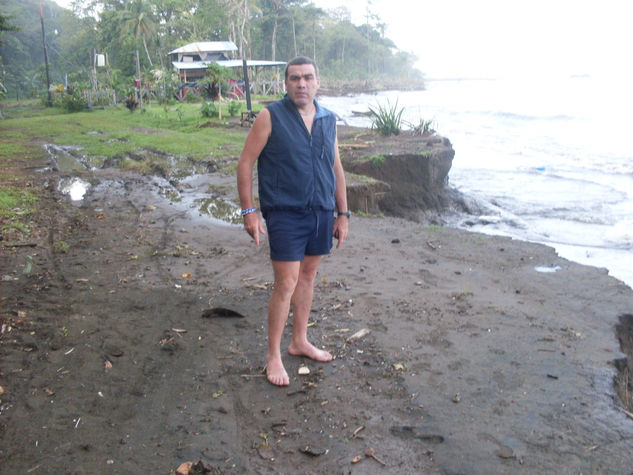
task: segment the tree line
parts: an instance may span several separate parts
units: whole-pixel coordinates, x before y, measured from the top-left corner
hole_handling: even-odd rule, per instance
[[[361,26],[352,24],[349,11],[344,7],[326,11],[305,0],[75,0],[70,11],[49,0],[43,0],[44,26],[52,84],[68,84],[87,88],[92,86],[94,53],[108,55],[107,76],[100,79],[99,84],[124,93],[136,75],[138,51],[140,69],[149,77],[150,73],[174,82],[173,69],[167,57],[168,52],[187,43],[198,41],[233,41],[238,47],[235,58],[285,61],[300,54],[312,57],[319,63],[322,78],[326,81],[346,81],[388,79],[421,79],[421,73],[412,66],[417,58],[413,54],[398,50],[393,42],[384,35],[386,25],[372,12],[368,1],[366,20]],[[0,49],[2,64],[2,82],[10,95],[15,97],[38,94],[46,87],[39,0],[2,0],[2,15],[5,21],[18,27],[18,31],[3,31]]]

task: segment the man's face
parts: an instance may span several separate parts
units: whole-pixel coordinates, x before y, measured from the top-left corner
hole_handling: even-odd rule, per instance
[[[313,64],[302,64],[300,65],[291,65],[288,70],[288,76],[285,82],[287,94],[294,104],[298,107],[302,107],[312,103],[320,86],[320,81],[316,74]]]

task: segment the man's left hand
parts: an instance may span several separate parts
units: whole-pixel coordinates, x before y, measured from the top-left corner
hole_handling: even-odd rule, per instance
[[[346,239],[348,234],[348,230],[349,220],[346,216],[338,216],[334,222],[333,236],[338,240],[336,247],[337,249],[344,243]]]

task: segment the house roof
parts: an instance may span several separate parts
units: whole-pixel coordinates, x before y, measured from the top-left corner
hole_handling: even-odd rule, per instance
[[[230,41],[216,41],[212,42],[196,42],[185,45],[170,52],[167,54],[189,53],[212,52],[220,52],[237,51],[238,49],[234,43]]]
[[[241,59],[236,59],[232,60],[204,61],[182,62],[172,62],[172,65],[179,70],[191,70],[206,69],[210,63],[214,62],[221,66],[232,68],[235,67],[241,67],[243,63]],[[247,60],[247,67],[270,66],[282,66],[286,64],[286,62],[277,61],[255,60]]]

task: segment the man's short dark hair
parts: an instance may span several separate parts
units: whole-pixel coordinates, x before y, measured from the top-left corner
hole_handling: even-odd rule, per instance
[[[319,77],[319,73],[317,64],[314,60],[308,57],[304,56],[298,56],[288,61],[285,71],[285,79],[288,80],[288,75],[289,67],[295,65],[300,65],[309,64],[313,65],[314,69],[315,69],[316,77]]]

